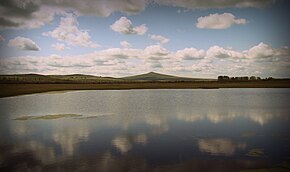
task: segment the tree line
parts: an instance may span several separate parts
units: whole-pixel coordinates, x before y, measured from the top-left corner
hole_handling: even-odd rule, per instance
[[[247,81],[252,80],[250,81],[257,80],[270,80],[275,78],[269,77],[264,78],[253,76],[249,76],[251,77],[247,76],[236,77],[224,76],[218,76],[218,81]]]

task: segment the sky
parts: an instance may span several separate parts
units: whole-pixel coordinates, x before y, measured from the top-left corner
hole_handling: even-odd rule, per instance
[[[190,77],[209,78],[215,78],[220,75],[237,76],[253,76],[282,78],[290,77],[290,26],[289,22],[290,14],[290,0],[225,0],[219,1],[201,0],[76,0],[0,0],[0,74],[22,74],[26,73],[49,74],[87,74],[91,75],[120,77],[145,73],[152,71],[167,74]]]

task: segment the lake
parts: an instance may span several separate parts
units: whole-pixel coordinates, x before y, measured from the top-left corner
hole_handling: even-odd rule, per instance
[[[4,98],[0,98],[0,171],[156,171],[235,171],[255,169],[274,168],[289,171],[290,163],[290,102],[290,89],[215,89],[171,90],[108,90],[60,92],[27,95]],[[58,115],[60,116],[45,119],[34,117],[39,116],[45,117],[49,115]],[[22,118],[20,117],[35,116],[31,118]]]

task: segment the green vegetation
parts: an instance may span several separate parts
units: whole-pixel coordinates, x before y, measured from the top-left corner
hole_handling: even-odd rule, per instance
[[[82,117],[82,115],[76,114],[54,114],[56,115],[52,115],[36,116],[23,116],[15,118],[14,120],[33,120],[44,119],[46,120],[53,119],[67,118],[71,117],[69,118],[76,117]]]
[[[255,148],[257,149],[252,149],[245,155],[252,157],[259,157],[264,156],[264,152],[263,149]]]
[[[82,116],[74,119],[92,119],[101,118],[105,117],[112,116],[112,114],[108,114],[106,115],[98,115],[86,116]]]

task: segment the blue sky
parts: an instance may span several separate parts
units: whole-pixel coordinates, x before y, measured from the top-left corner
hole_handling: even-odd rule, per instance
[[[272,1],[268,0],[258,1],[226,1],[218,2],[195,0],[185,0],[181,1],[169,0],[137,0],[133,4],[126,0],[116,1],[101,1],[86,0],[81,2],[87,5],[72,1],[61,4],[56,1],[28,1],[23,4],[16,0],[14,1],[4,1],[0,3],[2,8],[0,24],[0,33],[1,37],[0,48],[0,73],[4,74],[19,73],[62,74],[78,73],[119,77],[134,74],[144,73],[152,71],[176,75],[195,77],[207,77],[214,78],[220,75],[240,76],[247,75],[282,77],[289,77],[290,73],[289,29],[290,3],[285,0]]]

